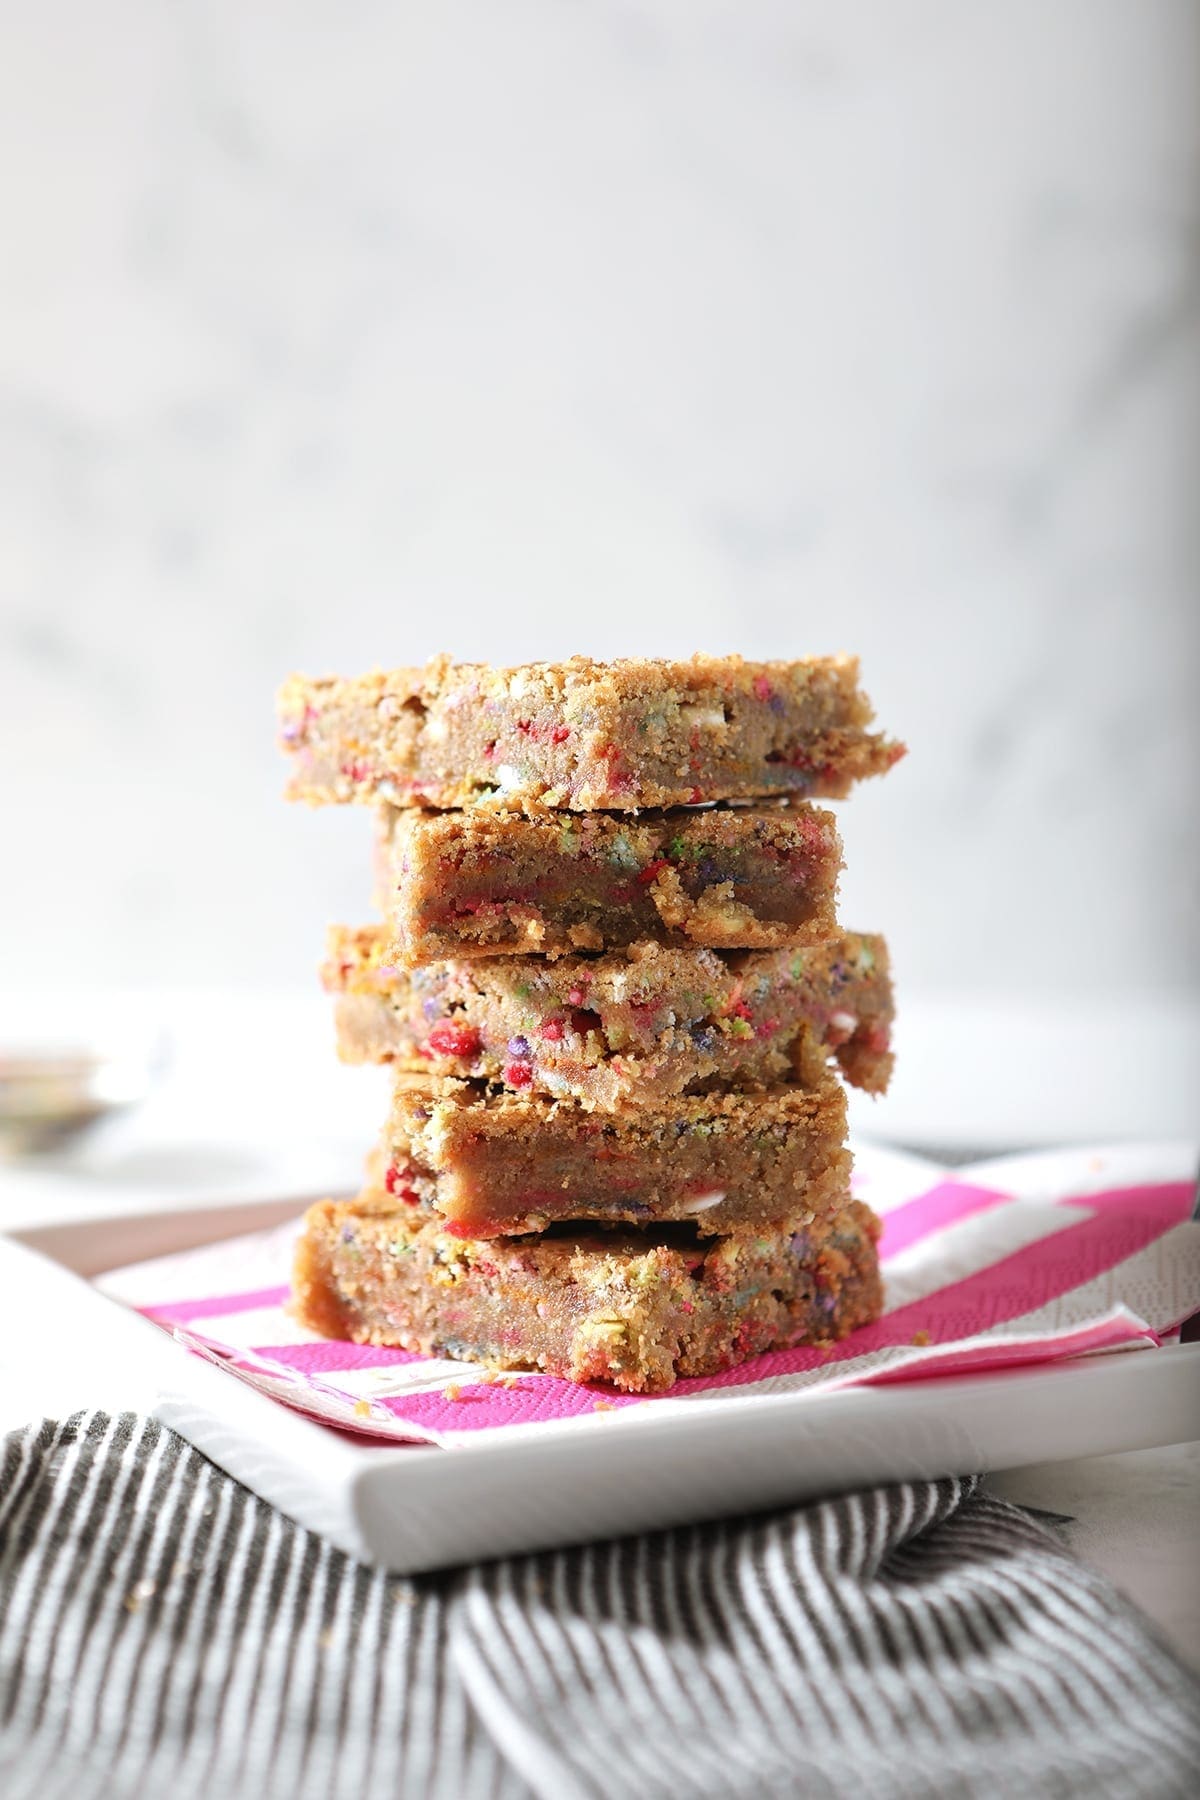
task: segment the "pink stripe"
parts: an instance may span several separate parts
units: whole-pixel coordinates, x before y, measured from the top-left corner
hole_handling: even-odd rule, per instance
[[[907,1365],[864,1372],[858,1379],[864,1385],[910,1381],[961,1373],[975,1373],[1045,1361],[1048,1357],[1067,1358],[1138,1342],[1159,1343],[1158,1336],[1147,1328],[1140,1328],[1130,1320],[1115,1319],[1084,1327],[1070,1333],[1016,1342],[995,1342],[962,1349],[951,1348]]]
[[[316,1375],[354,1370],[392,1367],[427,1360],[416,1353],[410,1353],[398,1348],[356,1344],[340,1340],[322,1340],[315,1342],[269,1346],[254,1346],[254,1354],[304,1373]]]
[[[934,1232],[1000,1204],[1011,1203],[1013,1198],[1010,1194],[948,1179],[884,1215],[884,1229],[880,1244],[880,1257],[885,1261]]]
[[[598,1408],[613,1410],[643,1403],[649,1397],[622,1393],[602,1386],[588,1386],[542,1377],[510,1390],[498,1384],[460,1384],[458,1398],[449,1401],[441,1389],[398,1397],[381,1397],[380,1402],[394,1416],[427,1431],[465,1431],[557,1420],[590,1414]]]
[[[290,1287],[286,1284],[254,1291],[221,1296],[161,1303],[136,1308],[145,1316],[164,1324],[186,1323],[198,1319],[214,1318],[284,1305],[290,1294]]]
[[[802,1370],[841,1360],[855,1360],[880,1345],[863,1343],[865,1333],[858,1331],[830,1354],[806,1348],[765,1356],[721,1375],[681,1382],[662,1396],[639,1396],[544,1379],[517,1390],[462,1384],[457,1401],[448,1401],[442,1390],[382,1399],[383,1406],[397,1417],[425,1430],[461,1432],[584,1415],[595,1410],[597,1401],[614,1409],[724,1386],[737,1386],[775,1374]],[[865,1384],[897,1383],[1020,1366],[1156,1339],[1127,1321],[1111,1320],[1056,1337],[1008,1344],[988,1344],[969,1350],[951,1350],[903,1367],[849,1374],[849,1381]]]

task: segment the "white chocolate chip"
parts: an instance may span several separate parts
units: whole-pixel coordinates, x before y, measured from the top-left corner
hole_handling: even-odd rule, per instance
[[[696,1197],[687,1203],[683,1210],[688,1215],[698,1214],[707,1211],[723,1202],[726,1196],[724,1191],[717,1190]]]
[[[724,729],[728,722],[723,707],[717,706],[685,705],[680,708],[680,718],[685,726],[707,729]]]

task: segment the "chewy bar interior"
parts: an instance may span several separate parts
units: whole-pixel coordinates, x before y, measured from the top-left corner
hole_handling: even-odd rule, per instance
[[[671,1096],[715,1086],[761,1087],[792,1079],[814,1084],[828,1055],[834,1057],[849,1081],[873,1093],[885,1090],[890,1073],[891,987],[884,939],[848,933],[804,950],[725,953],[641,945],[627,954],[547,960],[505,957],[456,960],[406,972],[388,962],[385,928],[332,929],[322,979],[335,995],[338,1050],[345,1061],[392,1061],[402,1068],[487,1082],[602,1109],[658,1105]]]
[[[583,658],[504,669],[437,658],[422,669],[380,670],[356,679],[290,677],[278,696],[281,740],[293,763],[288,797],[313,803],[358,801],[452,809],[485,800],[510,809],[632,810],[781,795],[843,797],[858,779],[883,773],[903,754],[903,746],[868,729],[874,714],[858,685],[857,660],[846,656],[758,663],[728,656],[675,661],[632,659],[605,663]]]
[[[477,808],[436,814],[414,809],[381,808],[376,855],[377,898],[395,933],[391,956],[409,968],[440,959],[503,953],[556,956],[573,951],[597,952],[645,941],[719,948],[777,948],[820,941],[835,932],[834,900],[841,863],[841,843],[832,815],[813,806],[772,804],[622,815],[592,813],[525,815]]]
[[[626,1232],[553,1231],[534,1237],[491,1240],[462,1239],[417,1218],[385,1192],[373,1191],[351,1202],[323,1201],[309,1210],[296,1251],[293,1306],[301,1322],[327,1336],[488,1362],[499,1368],[539,1370],[577,1382],[604,1382],[633,1393],[668,1388],[677,1378],[713,1374],[763,1352],[804,1343],[829,1344],[880,1315],[882,1295],[875,1245],[879,1222],[856,1201],[826,1219],[785,1221],[770,1232],[700,1240],[687,1225]]]
[[[766,1226],[781,1218],[825,1215],[846,1205],[851,1159],[845,1148],[846,1104],[840,1084],[830,1077],[815,1091],[786,1086],[759,1094],[720,1093],[673,1098],[652,1109],[610,1115],[527,1095],[493,1094],[462,1084],[401,1076],[397,1081],[391,1118],[370,1173],[375,1184],[416,1215],[435,1216],[454,1235],[481,1238],[538,1233],[561,1221],[642,1225],[689,1219],[704,1237]]]

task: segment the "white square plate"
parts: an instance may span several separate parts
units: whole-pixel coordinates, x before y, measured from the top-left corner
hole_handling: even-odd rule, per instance
[[[295,1198],[28,1228],[0,1239],[0,1376],[51,1343],[56,1321],[73,1321],[66,1360],[125,1404],[142,1408],[182,1435],[258,1494],[359,1559],[406,1572],[781,1505],[866,1484],[1008,1468],[1200,1438],[1200,1345],[1185,1344],[989,1374],[840,1389],[814,1396],[763,1393],[749,1406],[723,1407],[719,1388],[684,1410],[635,1407],[587,1417],[568,1429],[518,1425],[482,1434],[451,1450],[426,1445],[380,1446],[325,1428],[236,1381],[97,1289],[90,1279],[108,1269],[277,1225],[297,1214]],[[979,1179],[984,1165],[958,1176]]]

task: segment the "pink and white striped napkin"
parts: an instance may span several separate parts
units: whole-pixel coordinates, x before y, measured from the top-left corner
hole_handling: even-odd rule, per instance
[[[318,1338],[292,1321],[285,1308],[294,1225],[111,1271],[97,1285],[174,1333],[180,1342],[290,1407],[370,1438],[452,1444],[470,1434],[518,1425],[544,1425],[621,1407],[677,1407],[717,1388],[748,1402],[765,1393],[792,1392],[814,1398],[833,1388],[860,1383],[939,1378],[1108,1351],[1153,1348],[1200,1308],[1200,1223],[1191,1219],[1196,1192],[1195,1148],[1177,1145],[1068,1151],[1005,1159],[951,1174],[906,1157],[864,1148],[857,1154],[855,1191],[882,1214],[886,1309],[883,1318],[829,1350],[802,1348],[765,1355],[720,1375],[683,1381],[663,1396],[632,1396],[534,1373],[488,1380],[477,1365]]]

